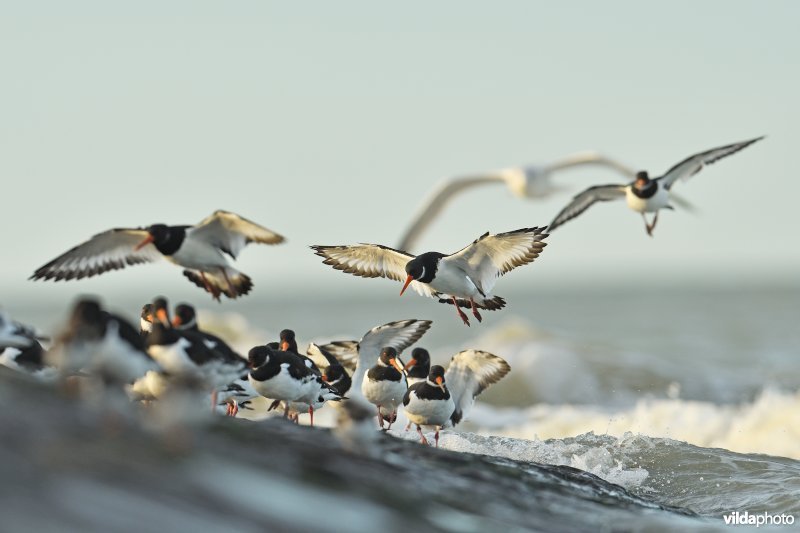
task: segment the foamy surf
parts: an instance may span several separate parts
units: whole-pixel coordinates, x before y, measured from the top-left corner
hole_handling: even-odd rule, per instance
[[[642,398],[632,406],[623,408],[569,404],[561,405],[541,404],[526,408],[501,408],[478,402],[473,409],[468,426],[485,435],[501,435],[518,438],[535,439],[563,438],[590,432],[618,437],[631,433],[684,441],[698,446],[722,448],[743,453],[758,453],[800,459],[800,392],[791,393],[767,388],[752,402],[719,405],[715,403],[665,398]]]

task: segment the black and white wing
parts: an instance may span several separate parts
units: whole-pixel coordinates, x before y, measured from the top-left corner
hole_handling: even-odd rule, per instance
[[[317,345],[320,350],[334,357],[351,376],[355,370],[358,362],[358,341],[351,340],[345,341],[336,341],[325,344]],[[312,348],[309,345],[309,350]],[[311,356],[310,352],[308,355]]]
[[[712,149],[691,156],[670,168],[664,175],[657,179],[662,181],[668,191],[678,179],[686,180],[698,173],[703,167],[735,153],[752,144],[764,138],[763,136],[757,138]]]
[[[459,265],[461,269],[468,273],[473,281],[484,295],[491,293],[497,279],[517,267],[533,262],[539,255],[547,244],[543,241],[548,235],[545,228],[533,227],[492,235],[486,233],[458,252],[442,259],[443,262],[451,262]]]
[[[237,214],[222,210],[218,210],[189,230],[191,236],[209,243],[224,251],[235,259],[246,245],[252,242],[264,244],[278,244],[284,241],[284,237]]]
[[[474,350],[465,350],[453,356],[445,373],[445,383],[452,396],[455,407],[451,420],[454,426],[460,422],[472,406],[476,397],[489,386],[503,378],[510,370],[509,364],[500,357],[484,351]]]
[[[559,212],[550,224],[547,230],[552,231],[556,228],[586,211],[590,206],[597,202],[621,199],[625,197],[626,185],[615,184],[590,187],[575,196],[569,204]]]
[[[310,343],[306,351],[307,355],[319,369],[324,374],[329,366],[334,364],[338,364],[346,368],[334,355],[319,345],[314,343]]]
[[[407,348],[415,343],[430,329],[432,321],[428,320],[407,319],[392,322],[373,328],[365,334],[359,343],[357,367],[352,379],[352,386],[351,391],[356,389],[360,391],[363,378],[367,371],[378,362],[381,350],[385,347],[394,347],[399,355]]]
[[[311,246],[316,255],[324,258],[323,263],[331,266],[335,269],[358,277],[371,278],[381,277],[401,282],[405,282],[407,275],[404,266],[416,256],[403,251],[376,244],[360,244],[349,246]],[[438,293],[425,284],[413,280],[410,285],[418,294],[430,297],[438,297]]]
[[[52,279],[56,281],[78,279],[94,276],[112,270],[121,269],[128,265],[158,261],[162,256],[152,244],[148,244],[136,250],[137,245],[141,244],[149,235],[145,229],[119,228],[97,234],[87,241],[71,249],[38,269],[29,279]]]

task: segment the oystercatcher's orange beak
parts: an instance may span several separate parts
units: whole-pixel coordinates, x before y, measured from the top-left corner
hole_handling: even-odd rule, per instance
[[[180,317],[179,316],[175,316],[172,321],[173,327],[179,327],[182,323],[182,321]]]
[[[288,351],[289,349],[289,343],[286,341],[282,341],[280,345],[280,350],[283,351]]]
[[[134,248],[134,252],[139,250],[145,246],[153,242],[154,240],[153,236],[152,235],[148,235],[147,237]]]
[[[404,371],[408,371],[408,369],[416,365],[417,362],[416,359],[412,358],[404,367]]]
[[[437,376],[435,379],[435,381],[438,387],[444,392],[445,392],[445,388],[444,386],[443,379],[441,376]]]
[[[160,309],[156,311],[156,318],[163,324],[168,326],[170,323],[168,319],[167,313],[165,309]]]
[[[389,362],[391,366],[395,367],[396,369],[402,373],[403,373],[403,367],[399,364],[395,358],[391,358]]]
[[[408,276],[402,289],[400,293],[400,295],[401,297],[409,285],[414,279],[412,275],[408,275]]]
[[[327,376],[323,374],[321,377],[322,381],[326,383],[330,383],[328,378]]]

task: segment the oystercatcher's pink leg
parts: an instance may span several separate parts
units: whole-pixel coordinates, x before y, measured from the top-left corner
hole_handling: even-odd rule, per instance
[[[310,424],[311,427],[315,426],[314,425],[314,411],[313,406],[309,406]]]
[[[461,309],[455,296],[452,297],[453,303],[454,305],[460,318],[461,318],[465,325],[470,326],[469,320],[467,316]]]
[[[380,405],[377,406],[378,420],[379,428],[382,429],[383,429],[383,419],[380,407]]]
[[[658,212],[657,210],[652,221],[652,223],[647,226],[648,235],[653,236],[652,233],[656,225],[658,217]]]
[[[418,424],[417,427],[417,431],[421,438],[421,443],[427,445],[429,444],[422,431],[420,426]]]
[[[439,436],[439,432],[441,428],[441,426],[436,426],[435,437],[435,447],[438,448]]]
[[[482,317],[478,310],[473,298],[470,298],[470,301],[472,313],[479,322],[482,322]]]
[[[238,294],[236,290],[230,280],[224,267],[221,267],[221,270],[228,286],[230,293],[227,295],[231,297],[231,298],[235,298]]]

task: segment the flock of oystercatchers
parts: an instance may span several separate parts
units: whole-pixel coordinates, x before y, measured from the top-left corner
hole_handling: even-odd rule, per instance
[[[359,341],[335,341],[324,345],[312,344],[301,354],[293,330],[282,330],[279,340],[252,348],[244,358],[220,338],[200,329],[194,307],[185,303],[176,306],[172,318],[167,300],[160,296],[142,307],[139,331],[125,319],[106,310],[95,299],[83,298],[74,305],[66,327],[45,351],[41,343],[50,340],[0,312],[0,364],[45,380],[82,378],[105,390],[123,390],[131,401],[154,402],[179,389],[210,393],[212,409],[235,417],[241,409],[252,409],[253,400],[261,396],[270,400],[269,409],[283,408],[284,416],[297,422],[300,414],[308,412],[313,427],[315,411],[327,403],[374,405],[379,427],[392,428],[400,405],[425,444],[422,426],[434,427],[437,447],[440,428],[460,423],[478,395],[511,371],[508,363],[498,356],[480,350],[465,350],[453,356],[447,368],[432,364],[427,350],[415,347],[407,364],[400,356],[431,327],[431,321],[411,319],[393,322],[370,329]],[[758,138],[693,154],[656,179],[640,171],[631,183],[593,186],[580,193],[545,227],[534,227],[494,234],[486,233],[455,253],[428,252],[418,255],[379,244],[310,247],[326,264],[351,275],[368,278],[383,277],[403,283],[400,296],[410,287],[419,294],[454,306],[464,325],[471,325],[464,307],[480,322],[480,310],[500,310],[507,302],[492,293],[498,278],[518,267],[533,262],[542,252],[549,232],[584,212],[596,202],[626,198],[628,207],[642,214],[648,235],[652,236],[660,209],[671,209],[672,187],[678,179],[688,179],[704,167],[763,138]],[[285,237],[236,214],[219,210],[193,226],[156,224],[143,228],[119,228],[102,232],[37,269],[30,279],[73,280],[163,258],[183,268],[187,278],[218,301],[222,295],[232,299],[247,294],[253,286],[250,278],[230,265],[248,243],[280,244]],[[583,155],[539,173],[507,171],[499,177],[467,177],[467,184],[502,179],[521,188],[525,179],[577,164],[604,164],[627,170],[604,157]],[[455,191],[467,186],[463,180],[432,200],[412,226],[418,232],[405,235],[404,241],[413,240]],[[645,213],[655,214],[649,223]]]

